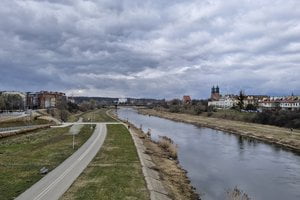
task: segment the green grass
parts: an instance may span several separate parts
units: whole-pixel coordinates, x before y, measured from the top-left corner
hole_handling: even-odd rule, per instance
[[[77,122],[79,119],[84,113],[78,113],[76,114],[71,114],[68,118],[68,122]]]
[[[46,120],[40,119],[36,119],[34,120],[26,120],[12,121],[4,122],[0,122],[0,128],[15,127],[23,126],[36,125],[48,124],[52,123]]]
[[[149,199],[149,197],[141,167],[135,147],[129,132],[123,125],[108,125],[108,134],[103,146],[91,163],[88,166],[81,175],[64,195],[61,199],[63,200],[70,199],[90,199],[113,200],[134,199],[138,200]]]
[[[69,122],[74,122],[78,121],[80,117],[82,117],[84,122],[90,122],[92,120],[94,122],[112,122],[117,121],[106,114],[106,113],[108,110],[109,109],[101,108],[103,109],[98,109],[90,111],[85,112],[83,113],[73,114],[69,116],[68,121]]]
[[[43,177],[39,174],[39,170],[44,166],[51,170],[57,166],[67,158],[89,138],[93,131],[87,124],[76,137],[76,149],[72,150],[72,136],[68,134],[70,128],[56,128],[33,132],[23,135],[15,136],[0,140],[0,200],[13,199],[23,192],[37,181]]]
[[[98,110],[91,111],[83,114],[81,117],[83,117],[83,121],[85,122],[89,122],[90,120],[94,122],[112,122],[117,121],[106,114],[107,110],[108,109],[96,109]]]

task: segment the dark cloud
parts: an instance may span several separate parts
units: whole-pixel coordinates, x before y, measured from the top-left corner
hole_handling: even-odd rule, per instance
[[[264,1],[232,0],[178,0],[174,1],[164,0],[121,0],[117,1],[75,0],[62,1],[44,0],[2,0],[0,8],[0,90],[20,90],[24,91],[41,90],[61,90],[73,95],[106,96],[125,96],[167,98],[179,97],[186,93],[198,98],[206,98],[209,94],[211,85],[218,84],[225,93],[236,93],[241,89],[253,94],[267,94],[286,95],[292,92],[300,94],[300,24],[300,2],[296,0],[268,0]]]

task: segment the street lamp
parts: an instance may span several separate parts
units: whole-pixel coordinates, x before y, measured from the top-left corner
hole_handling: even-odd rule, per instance
[[[73,151],[75,147],[75,134],[73,132],[72,136],[73,134]]]

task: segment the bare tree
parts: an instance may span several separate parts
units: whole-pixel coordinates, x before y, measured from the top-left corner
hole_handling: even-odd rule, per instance
[[[5,101],[3,96],[1,94],[0,96],[0,110],[5,110]]]
[[[238,97],[238,104],[237,104],[239,108],[240,109],[244,109],[244,100],[246,97],[243,91],[241,90]]]

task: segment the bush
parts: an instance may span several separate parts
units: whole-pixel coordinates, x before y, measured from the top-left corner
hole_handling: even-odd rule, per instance
[[[170,112],[174,113],[178,113],[180,111],[180,107],[177,105],[174,105],[170,106]]]
[[[76,113],[79,109],[79,107],[76,103],[68,102],[67,105],[67,110],[72,113]]]
[[[266,124],[284,127],[291,128],[300,128],[300,111],[264,111],[260,113],[257,113],[253,119],[253,122],[262,124]]]
[[[162,148],[167,152],[168,152],[169,156],[174,159],[177,159],[177,145],[175,145],[171,138],[170,138],[166,136],[159,136],[159,138],[158,145]]]
[[[60,119],[64,122],[66,122],[68,120],[69,114],[67,110],[61,110],[60,113]]]
[[[236,186],[233,190],[229,190],[227,193],[227,199],[230,200],[250,200],[249,196],[241,190],[239,190]]]
[[[252,104],[247,104],[246,108],[244,109],[249,110],[251,110],[256,111],[257,109],[257,107]]]
[[[207,117],[210,117],[214,114],[212,112],[207,112]]]

